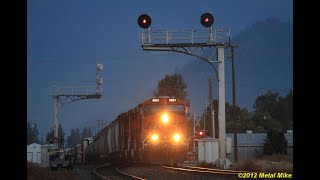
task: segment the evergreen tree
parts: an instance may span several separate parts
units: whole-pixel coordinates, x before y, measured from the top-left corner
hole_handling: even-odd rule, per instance
[[[67,141],[66,139],[68,147],[73,147],[78,144],[80,144],[81,140],[80,142],[81,138],[80,136],[79,129],[78,128],[74,129],[71,129],[70,132],[70,136],[68,136]]]
[[[63,147],[62,146],[64,143],[64,138],[65,134],[64,132],[61,124],[59,124],[58,129],[58,135],[59,143],[59,147]],[[47,134],[46,138],[47,142],[52,143],[54,142],[54,129],[50,130]]]
[[[86,128],[83,128],[81,135],[81,139],[82,139],[86,138],[91,137],[91,132],[89,128],[85,127]]]
[[[73,147],[74,145],[74,139],[73,141],[74,137],[75,132],[74,129],[71,129],[70,132],[70,134],[67,139],[67,143],[68,147]]]
[[[284,133],[278,131],[272,130],[274,129],[269,129],[268,133],[267,131],[267,136],[265,140],[263,150],[264,154],[269,154],[267,155],[276,154],[287,154],[287,145],[288,143],[284,135]]]
[[[33,126],[32,131],[33,143],[40,143],[39,136],[39,131],[36,123],[34,123]]]
[[[27,123],[27,145],[34,143],[40,143],[39,137],[39,133],[38,128],[36,123],[30,124],[28,121]]]
[[[32,130],[31,126],[29,122],[27,122],[27,145],[32,144]]]
[[[48,144],[44,141],[44,140],[43,136],[42,138],[41,136],[40,143],[42,145]]]

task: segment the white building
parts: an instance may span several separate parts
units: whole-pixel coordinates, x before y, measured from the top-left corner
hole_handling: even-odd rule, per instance
[[[41,163],[41,145],[36,143],[33,143],[27,146],[27,159],[30,163],[31,162],[39,164]]]
[[[49,159],[48,150],[51,149],[51,150],[54,149],[54,145],[52,144],[48,144],[44,145],[41,145],[41,162],[40,166],[44,167],[48,167],[49,165]]]
[[[48,149],[53,149],[54,147],[54,145],[50,144],[45,145],[41,145],[36,143],[33,143],[27,146],[27,161],[34,163],[36,163],[41,166],[44,167],[48,166],[49,164]]]

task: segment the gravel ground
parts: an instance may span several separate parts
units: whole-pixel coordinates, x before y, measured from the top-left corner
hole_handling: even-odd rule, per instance
[[[73,172],[79,179],[80,180],[96,180],[100,179],[96,177],[93,173],[93,170],[99,165],[77,165],[76,167],[75,165]],[[102,175],[107,177],[113,180],[125,180],[127,179],[118,176],[113,173],[113,167],[107,168],[109,167],[105,167],[105,168],[98,169],[97,172]]]
[[[150,166],[151,167],[144,166],[140,166],[142,167],[127,167],[126,169],[122,169],[123,172],[149,180],[166,180],[170,179],[175,180],[210,180],[214,179],[219,180],[229,179],[227,180],[234,179],[239,179],[235,177],[234,178],[230,178],[222,177],[218,175],[205,175],[190,173],[184,173],[184,172],[167,169],[162,168],[158,167],[154,167]]]
[[[75,166],[74,166],[73,170],[73,174],[76,175],[79,179],[80,180],[94,180],[93,176],[92,175],[93,169],[97,166],[93,165],[77,165]]]

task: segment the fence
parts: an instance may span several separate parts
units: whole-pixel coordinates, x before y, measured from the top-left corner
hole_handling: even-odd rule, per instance
[[[256,158],[262,155],[263,153],[263,143],[267,136],[267,133],[239,133],[237,134],[238,154],[238,161],[241,162],[251,160]],[[292,156],[293,154],[293,133],[284,133],[285,137],[288,143],[287,152],[287,154]],[[227,133],[226,136],[232,139],[232,152],[229,154],[227,154],[227,158],[233,162],[234,162],[234,140],[233,142],[234,134],[232,133]]]

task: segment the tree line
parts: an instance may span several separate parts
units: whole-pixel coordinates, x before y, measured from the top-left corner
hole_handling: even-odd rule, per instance
[[[293,129],[293,91],[292,89],[284,96],[280,96],[278,92],[270,90],[256,98],[254,102],[253,109],[250,113],[248,109],[230,105],[227,101],[225,105],[226,125],[226,133],[233,133],[235,129],[238,133],[245,132],[248,130],[258,133],[267,133],[267,137],[264,144],[264,154],[270,154],[277,153],[286,154],[287,141],[284,136],[285,131]],[[184,99],[189,103],[191,102],[187,97],[187,90],[186,92],[187,85],[180,74],[167,75],[159,81],[157,89],[153,92],[155,96],[175,96]],[[200,117],[198,130],[206,130],[206,136],[212,137],[212,114],[210,111],[210,105],[208,105]],[[218,126],[218,100],[215,99],[211,101],[213,107],[215,128],[214,132],[217,139],[219,137]],[[196,134],[192,135],[194,130],[194,123],[193,118],[189,113],[188,130],[190,136],[197,136]],[[233,116],[233,110],[235,110],[235,122]]]
[[[232,133],[235,127],[238,132],[246,132],[246,130],[251,130],[254,132],[268,132],[268,137],[271,131],[274,134],[280,134],[288,130],[293,128],[293,92],[292,88],[286,96],[280,96],[278,92],[272,91],[270,90],[256,98],[253,107],[254,110],[250,112],[248,109],[237,106],[232,106],[227,101],[225,105],[226,123],[226,133]],[[160,80],[156,89],[153,93],[156,96],[172,96],[184,99],[190,104],[191,103],[187,96],[188,94],[186,90],[187,86],[180,74],[167,75],[164,78]],[[92,133],[89,128],[83,128],[81,134],[79,128],[70,129],[70,136],[67,137],[66,141],[67,147],[71,147],[77,144],[79,144],[81,139],[92,136]],[[203,113],[200,117],[200,129],[210,130],[212,126],[212,123],[210,111],[210,105],[205,108]],[[34,142],[38,143],[45,143],[42,138],[41,142],[38,137],[39,133],[35,123],[31,126],[28,121],[27,130],[28,134],[27,139],[28,139],[27,144],[30,144]],[[218,131],[218,100],[214,99],[212,102],[214,112],[215,126],[215,137],[218,137],[219,132]],[[60,123],[58,130],[60,143],[65,143],[64,138],[65,134]],[[189,114],[188,128],[189,134],[193,135],[193,120]],[[53,130],[47,133],[46,141],[48,142],[53,139]],[[233,109],[235,109],[235,116],[236,122],[233,121]],[[208,131],[205,134],[212,137],[212,132]],[[204,119],[206,120],[205,127],[203,127]]]
[[[84,138],[92,137],[92,134],[90,128],[86,127],[83,128],[81,132],[78,128],[72,129],[70,130],[70,134],[65,140],[65,133],[61,124],[59,124],[58,129],[58,134],[59,136],[57,140],[60,145],[60,147],[64,147],[61,145],[66,145],[66,147],[72,147],[78,144],[80,144],[81,140]],[[30,123],[28,120],[27,125],[27,145],[34,143],[40,144],[42,145],[49,144],[53,144],[55,139],[54,138],[54,133],[53,129],[49,130],[46,135],[45,141],[43,137],[39,138],[39,132],[38,127],[36,123]]]
[[[247,108],[241,108],[238,106],[233,107],[233,105],[226,102],[225,106],[226,122],[226,129],[227,133],[232,133],[235,126],[236,126],[238,132],[246,132],[246,130],[251,130],[255,132],[266,132],[270,129],[280,132],[284,132],[285,131],[293,128],[293,90],[291,89],[289,93],[284,96],[280,96],[279,93],[271,90],[269,90],[265,93],[259,96],[255,99],[253,107],[253,111],[250,112]],[[184,99],[190,103],[190,100],[186,98],[188,94],[186,90],[187,86],[180,74],[176,74],[170,75],[166,74],[164,78],[160,80],[156,89],[153,94],[156,96],[172,96]],[[210,110],[210,105],[208,105],[200,116],[200,124],[202,129],[209,129],[212,127],[210,119],[212,120]],[[212,102],[214,113],[215,127],[218,127],[218,100],[214,99]],[[235,115],[236,123],[234,123],[233,118],[233,109],[235,109]],[[193,120],[194,119],[190,118],[190,127],[193,127]],[[202,120],[206,119],[205,127],[203,127],[204,122]]]

